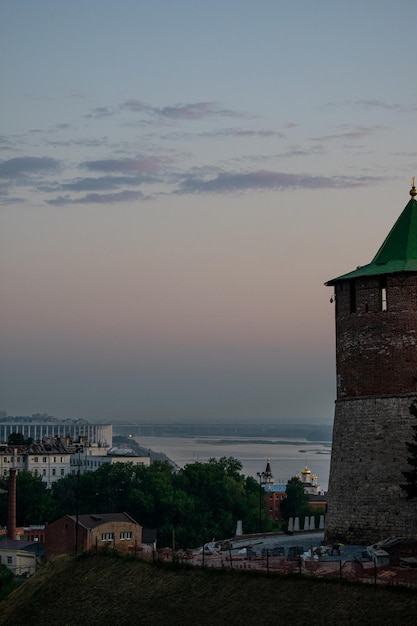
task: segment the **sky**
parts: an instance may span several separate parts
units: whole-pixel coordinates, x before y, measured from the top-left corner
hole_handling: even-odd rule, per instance
[[[41,412],[61,418],[109,421],[235,421],[332,423],[335,391],[334,305],[326,281],[370,262],[407,202],[411,177],[417,175],[415,37],[416,4],[410,0],[295,0],[211,0],[118,0],[1,0],[0,5],[0,271],[1,314],[0,409],[13,416]]]

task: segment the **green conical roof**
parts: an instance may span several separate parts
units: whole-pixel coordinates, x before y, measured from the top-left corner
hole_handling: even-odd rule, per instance
[[[334,285],[337,281],[342,280],[360,277],[387,274],[398,272],[417,272],[417,200],[414,199],[413,188],[411,192],[412,198],[408,203],[370,264],[360,267],[353,271],[328,281],[326,285]]]

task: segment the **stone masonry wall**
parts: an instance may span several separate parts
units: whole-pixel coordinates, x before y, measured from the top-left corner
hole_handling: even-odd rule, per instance
[[[408,469],[406,442],[412,441],[413,432],[411,426],[415,418],[409,414],[409,407],[417,395],[410,395],[345,399],[336,401],[326,523],[326,540],[330,542],[337,541],[344,543],[372,543],[390,536],[417,537],[417,502],[407,501],[399,485],[405,482],[401,472]]]
[[[367,277],[353,281],[342,281],[336,287],[336,346],[337,398],[346,398],[364,396],[381,396],[413,393],[417,393],[417,276],[410,274],[387,275],[383,280],[377,277]],[[383,284],[386,292],[386,311],[382,305],[382,288]]]

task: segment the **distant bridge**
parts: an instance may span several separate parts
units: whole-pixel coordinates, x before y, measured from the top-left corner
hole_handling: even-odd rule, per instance
[[[130,436],[175,436],[188,437],[199,436],[256,437],[301,438],[318,441],[331,441],[332,425],[324,424],[292,424],[226,423],[203,423],[199,422],[193,423],[188,422],[180,423],[173,422],[159,423],[133,423],[113,422],[113,435]]]

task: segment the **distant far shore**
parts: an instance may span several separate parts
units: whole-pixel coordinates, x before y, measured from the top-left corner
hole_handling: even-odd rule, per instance
[[[272,437],[296,439],[305,439],[309,441],[331,441],[333,424],[294,424],[224,423],[204,423],[198,422],[174,423],[124,423],[112,422],[114,435],[137,437],[146,436],[159,437],[187,437],[206,436],[249,437]]]

